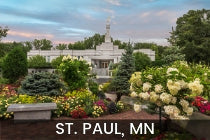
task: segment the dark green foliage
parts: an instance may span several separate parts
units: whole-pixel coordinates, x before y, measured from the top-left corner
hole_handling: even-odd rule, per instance
[[[97,45],[99,45],[103,42],[105,41],[105,36],[103,35],[98,34],[94,34],[92,37],[86,38],[85,37],[84,41],[78,41],[73,44],[70,43],[68,46],[69,49],[78,50],[91,49],[95,49]]]
[[[42,50],[50,50],[53,46],[51,41],[46,39],[40,39],[42,40],[35,39],[32,43],[32,44],[35,48],[37,50],[41,49]]]
[[[89,90],[94,94],[97,95],[99,91],[98,89],[98,85],[95,81],[91,79],[91,80],[88,81]]]
[[[107,107],[108,107],[108,112],[111,114],[117,113],[118,111],[117,107],[115,103],[116,102],[110,102]]]
[[[154,51],[155,51],[155,59],[160,59],[162,56],[162,54],[165,48],[164,46],[160,46],[154,43],[143,43],[139,42],[134,44],[134,49],[150,49]]]
[[[31,68],[49,68],[50,67],[50,63],[47,63],[45,57],[38,55],[34,56],[33,56],[28,59],[28,67]]]
[[[113,79],[111,84],[113,85],[110,87],[114,87],[115,90],[117,94],[117,101],[119,101],[122,95],[127,95],[129,93],[129,89],[130,85],[128,81],[129,81],[130,78],[132,73],[133,73],[135,69],[134,62],[135,64],[134,59],[133,54],[132,56],[133,50],[131,44],[129,43],[126,48],[125,51],[126,52],[122,54],[121,61],[116,73],[116,74]]]
[[[59,67],[59,69],[62,75],[64,80],[68,85],[70,91],[76,90],[84,88],[88,87],[87,86],[86,84],[89,77],[89,66],[86,61],[72,60],[65,60],[67,61],[63,61]]]
[[[63,94],[61,92],[61,88],[63,88],[63,85],[59,78],[56,74],[52,74],[47,72],[39,72],[41,73],[36,73],[28,75],[25,79],[21,84],[21,88],[19,89],[18,93],[22,94],[35,95],[47,95],[51,96]]]
[[[56,47],[56,49],[60,50],[64,50],[67,49],[67,44],[58,44]]]
[[[1,41],[0,46],[0,57],[3,57],[13,49],[13,47],[11,43],[2,43]]]
[[[169,39],[168,40],[172,45],[181,47],[183,51],[182,51],[185,55],[185,59],[189,62],[195,62],[197,63],[201,61],[201,62],[205,62],[206,64],[210,64],[210,51],[209,47],[210,41],[210,14],[209,10],[202,9],[204,10],[189,10],[188,13],[184,14],[183,16],[178,18],[176,24],[177,24],[175,30],[172,29],[171,35]]]
[[[31,49],[30,46],[25,45],[25,43],[15,42],[9,43],[11,42],[7,43],[9,42],[6,43],[0,42],[0,58],[6,56],[6,53],[7,55],[10,51],[16,47],[18,47],[22,49],[25,54]]]
[[[167,65],[179,60],[182,61],[186,60],[185,59],[185,55],[182,53],[180,48],[176,46],[170,46],[172,47],[167,47],[164,51],[162,60],[163,60],[166,65]]]
[[[7,35],[7,33],[9,29],[7,27],[3,28],[0,26],[0,42],[2,37],[6,37]]]
[[[133,54],[135,59],[135,71],[141,71],[146,68],[146,67],[151,65],[151,61],[149,57],[147,57],[149,56],[140,52],[138,52]]]
[[[155,67],[160,67],[164,65],[166,63],[161,59],[156,59],[156,60],[151,62],[151,65]]]
[[[120,50],[121,49],[125,49],[127,45],[127,43],[123,42],[122,42],[119,40],[115,40],[114,39],[113,44],[118,46]]]
[[[105,99],[106,97],[103,91],[98,91],[98,92],[97,96],[101,99]]]
[[[55,69],[57,69],[62,62],[63,56],[60,56],[56,58],[51,61],[51,66]]]
[[[15,48],[7,55],[3,61],[2,66],[2,71],[3,77],[8,79],[10,83],[13,83],[21,77],[26,75],[27,73],[28,68],[27,65],[27,60],[26,55],[22,50],[21,48],[17,47]]]

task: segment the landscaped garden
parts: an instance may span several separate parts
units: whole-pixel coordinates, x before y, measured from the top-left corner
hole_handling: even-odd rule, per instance
[[[46,62],[46,58],[39,55],[32,57],[27,60],[26,53],[22,47],[15,47],[10,50],[6,50],[7,53],[0,59],[0,67],[2,70],[2,75],[0,79],[0,120],[3,122],[14,119],[14,112],[8,112],[8,107],[13,104],[24,104],[55,103],[57,108],[51,112],[53,121],[68,120],[86,120],[92,120],[96,121],[101,119],[110,120],[147,120],[155,120],[158,124],[155,128],[154,134],[142,135],[138,134],[130,136],[133,139],[184,139],[203,138],[208,138],[199,133],[208,129],[199,125],[195,126],[202,131],[192,131],[187,126],[179,125],[180,121],[187,122],[188,120],[193,121],[203,120],[209,123],[210,113],[210,78],[209,58],[198,53],[201,48],[207,48],[209,41],[204,41],[203,45],[198,42],[196,50],[193,54],[194,58],[189,54],[189,42],[185,44],[187,39],[181,37],[177,38],[182,30],[181,25],[172,33],[172,37],[169,40],[174,46],[166,48],[151,44],[137,43],[132,47],[131,43],[118,43],[125,51],[122,56],[119,64],[110,64],[109,68],[113,73],[111,80],[105,83],[99,84],[95,81],[97,76],[91,72],[93,66],[81,57],[80,58],[68,55],[56,58],[50,63]],[[141,48],[149,48],[156,51],[156,60],[152,62],[147,55],[139,52],[134,54],[132,50]],[[52,73],[46,72],[28,73],[28,68],[46,68],[47,66],[56,70]],[[116,99],[111,99],[105,96],[108,94],[116,95]],[[195,46],[194,41],[190,45]],[[183,18],[179,18],[178,21],[183,20]],[[190,11],[188,14],[192,16]],[[51,129],[48,125],[47,129]],[[94,40],[95,35],[91,40]],[[16,130],[12,127],[11,130]]]
[[[58,69],[64,77],[62,79],[58,74],[54,74],[45,72],[30,74],[22,81],[20,87],[14,87],[10,85],[1,85],[1,89],[0,100],[1,98],[0,107],[1,108],[0,115],[1,119],[8,119],[13,117],[13,112],[9,113],[7,110],[8,106],[12,104],[21,104],[44,103],[49,103],[53,102],[57,104],[57,110],[53,111],[53,116],[57,117],[64,116],[68,116],[74,118],[101,117],[99,116],[106,114],[111,114],[120,112],[125,109],[122,102],[114,102],[107,98],[99,98],[98,94],[105,95],[100,91],[98,90],[98,86],[92,87],[91,85],[88,85],[89,77],[89,70],[90,65],[85,61],[81,59],[79,60],[73,57],[69,56],[64,56],[63,60]],[[91,92],[90,88],[95,92]]]

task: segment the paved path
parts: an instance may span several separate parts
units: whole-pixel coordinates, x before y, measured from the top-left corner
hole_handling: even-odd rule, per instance
[[[115,101],[117,97],[116,94],[113,94],[105,93],[106,98],[108,98],[112,100],[113,101]]]

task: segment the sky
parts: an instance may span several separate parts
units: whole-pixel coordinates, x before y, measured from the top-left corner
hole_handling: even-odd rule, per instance
[[[54,44],[65,43],[73,43],[82,40],[86,37],[92,37],[95,33],[104,34],[106,33],[105,27],[107,18],[111,17],[111,28],[110,33],[114,40],[118,39],[125,42],[131,41],[132,42],[152,42],[161,45],[168,45],[166,38],[170,36],[169,32],[171,31],[172,27],[175,27],[177,18],[185,14],[190,10],[206,9],[210,9],[210,0],[0,0],[0,26],[3,27],[7,26],[9,29],[7,37],[2,39],[3,42],[10,42],[31,41],[35,39],[43,39],[45,38],[51,40]]]

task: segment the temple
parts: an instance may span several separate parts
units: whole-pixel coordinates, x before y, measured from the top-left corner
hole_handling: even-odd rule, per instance
[[[117,45],[113,45],[113,42],[111,42],[110,29],[110,20],[108,19],[106,23],[106,29],[105,38],[105,42],[97,46],[96,45],[96,49],[76,50],[32,50],[26,54],[28,58],[36,55],[40,55],[45,57],[47,62],[50,62],[57,57],[58,57],[61,55],[69,55],[79,57],[77,58],[83,57],[83,59],[91,63],[93,67],[93,72],[97,74],[99,76],[110,76],[109,71],[108,66],[109,68],[110,63],[117,63],[120,61],[122,54],[123,52],[124,54],[124,49],[119,49]],[[155,51],[153,51],[150,49],[137,49],[139,50],[134,50],[134,52],[141,52],[148,55],[153,62],[155,59]]]

